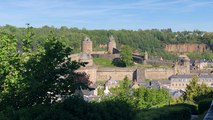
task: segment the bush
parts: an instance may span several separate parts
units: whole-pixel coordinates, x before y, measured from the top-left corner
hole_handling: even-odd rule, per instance
[[[198,103],[198,109],[200,114],[201,114],[209,109],[213,99],[211,97],[210,99],[206,99],[202,100]]]
[[[82,99],[78,97],[73,96],[66,100],[62,103],[56,103],[48,106],[42,105],[36,105],[32,107],[24,108],[17,110],[10,108],[6,109],[8,110],[2,111],[0,113],[0,120],[52,120],[132,120],[134,113],[130,104],[125,101],[117,99],[114,99],[104,100],[100,102],[87,102]]]
[[[171,105],[171,107],[177,107],[175,106],[180,107],[185,107],[190,109],[191,113],[191,114],[196,115],[198,114],[198,109],[196,105],[184,103],[179,103],[177,104]]]
[[[191,118],[191,112],[189,108],[185,107],[181,107],[177,106],[171,107],[167,106],[167,107],[158,108],[145,111],[142,111],[137,114],[135,120],[190,120]]]

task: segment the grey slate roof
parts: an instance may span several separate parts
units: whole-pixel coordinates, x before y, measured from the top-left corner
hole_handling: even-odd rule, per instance
[[[198,75],[188,74],[177,74],[179,75],[174,75],[170,76],[170,80],[172,78],[190,78],[194,77],[205,78],[212,78],[213,80],[213,75],[202,74]]]

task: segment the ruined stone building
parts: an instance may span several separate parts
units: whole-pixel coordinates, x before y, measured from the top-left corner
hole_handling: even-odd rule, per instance
[[[82,42],[81,48],[83,53],[91,54],[93,51],[93,44],[89,37],[85,37],[85,38]]]
[[[178,60],[175,65],[174,67],[175,71],[175,74],[189,74],[190,72],[190,58],[189,60],[188,56],[184,55],[179,55]]]
[[[119,67],[108,68],[102,67],[102,68],[94,66],[93,63],[93,57],[97,56],[98,57],[108,58],[112,60],[113,59],[119,57],[119,54],[113,54],[113,49],[116,49],[116,44],[115,39],[112,35],[111,37],[110,35],[109,40],[107,52],[101,52],[93,51],[92,45],[92,41],[87,37],[82,41],[82,53],[78,54],[71,55],[71,60],[75,60],[79,62],[86,62],[88,63],[86,67],[83,67],[76,71],[79,72],[84,72],[89,75],[89,77],[90,81],[94,83],[97,81],[102,80],[106,81],[110,78],[114,79],[115,80],[123,80],[126,76],[131,80],[135,80],[138,82],[144,82],[146,78],[147,79],[154,80],[159,80],[168,79],[171,75],[178,74],[186,74],[190,73],[190,61],[188,57],[184,55],[180,55],[178,61],[174,66],[173,68],[140,68],[136,67],[130,68],[117,68]],[[148,60],[148,54],[149,53],[145,52],[144,57],[144,61]]]
[[[113,54],[114,49],[116,49],[116,45],[115,38],[111,35],[109,38],[109,42],[107,48],[107,50],[109,54]]]

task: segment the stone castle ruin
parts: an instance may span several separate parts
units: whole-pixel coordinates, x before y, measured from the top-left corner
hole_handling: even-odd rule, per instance
[[[116,48],[116,44],[115,39],[112,35],[109,37],[109,42],[107,46],[107,50],[109,54],[113,54]]]
[[[82,53],[76,54],[71,55],[71,60],[75,60],[79,62],[87,62],[88,64],[84,67],[80,68],[77,72],[84,72],[89,75],[89,78],[91,82],[95,83],[100,80],[105,81],[110,79],[108,78],[111,78],[115,80],[122,80],[126,77],[131,80],[135,80],[140,83],[145,81],[145,79],[150,79],[150,80],[154,79],[157,80],[168,79],[171,75],[178,74],[186,74],[190,73],[190,66],[189,59],[188,57],[184,55],[180,55],[178,60],[179,61],[175,63],[173,67],[165,68],[139,68],[141,67],[123,68],[116,67],[108,68],[103,67],[105,68],[96,67],[93,63],[93,58],[98,57],[107,58],[112,60],[116,58],[119,58],[120,56],[119,52],[114,52],[119,50],[116,49],[116,42],[114,37],[110,35],[109,40],[109,42],[106,51],[93,51],[92,40],[90,40],[87,36],[82,42]],[[142,59],[144,64],[148,61],[149,61],[148,54],[149,53],[145,52],[144,56],[134,56]]]
[[[91,54],[93,51],[93,44],[89,37],[84,37],[86,38],[82,41],[81,48],[82,52],[84,53]]]

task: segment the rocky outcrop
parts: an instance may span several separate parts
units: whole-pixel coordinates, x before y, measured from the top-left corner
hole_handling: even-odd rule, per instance
[[[182,53],[197,52],[201,52],[201,53],[206,51],[208,48],[209,47],[205,44],[167,44],[164,49],[165,51],[175,53]]]

